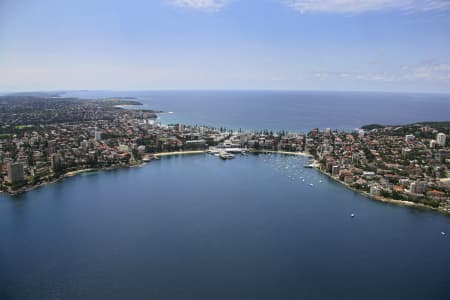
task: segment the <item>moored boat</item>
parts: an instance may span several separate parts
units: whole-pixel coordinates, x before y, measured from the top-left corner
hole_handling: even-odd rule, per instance
[[[220,158],[225,160],[234,158],[234,155],[230,153],[225,152],[221,152],[219,155]]]

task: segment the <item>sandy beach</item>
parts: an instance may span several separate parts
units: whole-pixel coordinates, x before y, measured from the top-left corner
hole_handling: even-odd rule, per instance
[[[79,174],[88,172],[97,171],[94,169],[90,168],[88,169],[84,169],[73,171],[68,172],[63,175],[65,177],[72,177]]]
[[[312,157],[311,155],[305,152],[295,152],[283,151],[265,150],[256,150],[251,152],[252,153],[272,154],[276,154],[291,155],[301,156],[308,157]]]
[[[205,151],[201,150],[203,151],[185,151],[167,152],[155,153],[154,155],[158,157],[167,156],[185,155],[189,155],[204,154],[207,152]]]

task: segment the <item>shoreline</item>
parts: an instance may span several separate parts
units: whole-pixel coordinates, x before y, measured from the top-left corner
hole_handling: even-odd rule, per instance
[[[85,168],[77,170],[69,171],[63,174],[59,177],[31,186],[26,186],[12,192],[8,191],[0,191],[0,195],[2,194],[10,196],[17,196],[24,193],[43,187],[50,184],[54,184],[64,180],[64,179],[73,177],[81,174],[93,172],[114,170],[118,169],[140,167],[147,164],[149,162],[142,162],[142,161],[136,164],[112,166],[97,168]],[[158,159],[161,157],[165,157],[187,155],[194,155],[207,154],[207,150],[195,150],[191,151],[184,151],[162,152],[152,154]],[[302,152],[276,151],[270,150],[256,150],[249,153],[260,154],[270,154],[295,155],[299,156],[312,157],[309,154]]]
[[[2,194],[14,197],[19,195],[51,184],[55,184],[68,178],[74,177],[81,174],[93,172],[106,171],[117,170],[121,169],[130,168],[141,167],[149,163],[141,161],[135,164],[121,165],[104,167],[96,168],[85,168],[77,170],[70,171],[63,174],[59,177],[31,186],[25,186],[13,192],[7,191],[0,191],[0,195]],[[202,151],[182,151],[166,152],[154,153],[153,155],[158,158],[166,156],[189,155],[206,154],[206,151],[200,150]]]
[[[255,151],[250,151],[250,153],[259,154],[279,154],[288,155],[301,156],[306,157],[313,158],[313,156],[305,152],[293,152],[285,151],[267,150],[253,150]]]
[[[193,155],[202,154],[206,154],[206,150],[197,150],[195,151],[182,151],[164,152],[154,153],[154,156],[159,158],[160,157],[170,156],[185,155]]]
[[[67,178],[75,176],[79,174],[90,172],[94,172],[98,169],[90,168],[86,168],[88,169],[83,169],[72,171],[70,171],[62,175],[63,178]]]
[[[348,189],[365,197],[371,200],[400,206],[416,208],[417,209],[424,209],[431,210],[448,215],[450,215],[450,211],[438,207],[434,207],[426,205],[422,203],[418,203],[410,201],[392,199],[380,196],[373,195],[365,191],[359,190],[350,186],[344,182],[319,169],[317,164],[315,164],[315,169],[319,172],[336,182],[342,185]]]
[[[145,162],[139,162],[139,163],[131,165],[112,166],[100,168],[88,168],[77,170],[67,172],[61,175],[57,178],[54,178],[48,181],[45,181],[35,185],[31,186],[26,186],[21,188],[16,191],[12,192],[8,191],[0,191],[0,195],[2,194],[7,195],[12,197],[20,195],[51,184],[55,184],[63,181],[68,178],[74,177],[81,174],[93,172],[104,171],[109,171],[122,169],[129,168],[141,167],[141,166],[145,165]]]
[[[450,210],[446,210],[438,207],[434,207],[419,203],[403,200],[397,200],[374,195],[367,192],[356,189],[320,169],[318,164],[315,160],[312,165],[314,169],[336,182],[342,185],[348,189],[365,197],[371,200],[400,206],[431,210],[448,215],[450,215]],[[15,192],[4,191],[0,191],[0,194],[5,194],[11,196],[16,196],[50,184],[53,184],[78,175],[86,173],[102,171],[118,170],[128,168],[142,167],[149,162],[140,162],[135,164],[112,166],[100,168],[86,168],[67,172],[63,174],[58,178],[45,182],[43,182],[34,186],[26,187]],[[158,159],[161,157],[207,154],[206,150],[196,150],[192,151],[179,151],[154,153],[153,155]],[[301,156],[311,158],[313,156],[304,152],[296,152],[267,150],[255,150],[248,152],[254,154],[275,154]]]

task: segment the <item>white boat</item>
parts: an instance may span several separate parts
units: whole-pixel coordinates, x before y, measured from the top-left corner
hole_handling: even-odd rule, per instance
[[[206,153],[215,155],[220,153],[222,151],[215,149],[210,149],[206,151],[208,152]]]
[[[311,187],[314,186],[312,183],[309,184]]]
[[[355,216],[354,212],[353,214],[352,212],[351,217],[354,218]]]
[[[441,232],[441,235],[446,235],[446,233],[445,232]]]
[[[219,155],[220,158],[225,160],[234,158],[234,155],[230,153],[225,152],[221,152]]]

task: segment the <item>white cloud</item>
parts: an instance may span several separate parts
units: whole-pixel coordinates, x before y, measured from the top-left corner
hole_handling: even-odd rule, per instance
[[[431,63],[429,64],[424,64],[419,66],[406,68],[410,71],[408,73],[404,74],[403,78],[412,80],[416,79],[439,80],[445,80],[450,78],[450,64],[435,64]]]
[[[389,72],[351,72],[321,71],[312,74],[312,77],[321,80],[327,80],[331,79],[338,80],[367,81],[392,82],[415,82],[419,81],[440,82],[447,82],[450,78],[450,64],[422,63],[423,64],[408,66],[402,66],[397,70]]]
[[[364,81],[378,81],[391,82],[397,79],[394,75],[392,75],[385,73],[373,73],[351,72],[317,72],[313,74],[313,77],[321,80],[336,79],[341,80]]]
[[[374,11],[381,11],[398,10],[406,12],[431,11],[442,10],[446,10],[450,9],[450,1],[446,0],[280,0],[290,7],[303,13],[312,13],[316,12],[327,13],[348,13],[353,14]]]
[[[213,12],[221,9],[231,1],[229,0],[167,0],[167,2],[174,6],[189,8],[197,10]]]

